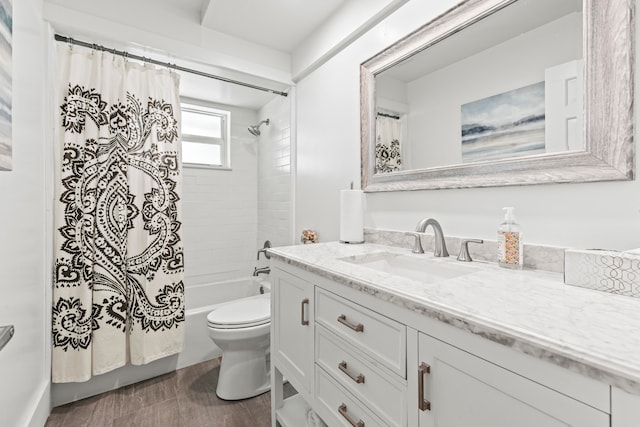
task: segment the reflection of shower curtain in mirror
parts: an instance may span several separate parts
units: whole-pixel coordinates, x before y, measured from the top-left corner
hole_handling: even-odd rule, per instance
[[[385,173],[397,171],[401,170],[401,145],[400,141],[401,133],[401,121],[395,118],[378,115],[376,119],[376,134],[375,157],[375,173]]]
[[[109,53],[60,44],[57,49],[58,69],[58,90],[55,216],[55,255],[52,319],[52,378],[54,382],[79,382],[129,363],[139,365],[179,352],[182,348],[184,321],[183,251],[181,237],[181,183],[178,76],[166,70],[131,62]]]

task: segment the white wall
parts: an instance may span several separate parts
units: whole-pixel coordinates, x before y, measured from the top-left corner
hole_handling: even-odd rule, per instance
[[[247,127],[257,122],[257,115],[255,111],[213,104],[214,108],[231,110],[231,171],[192,168],[184,167],[183,200],[183,238],[185,254],[185,287],[193,285],[249,276],[255,264],[257,233],[257,214],[258,208],[257,197],[257,140],[248,132]]]
[[[513,187],[420,191],[366,194],[365,226],[410,231],[421,218],[428,216],[440,220],[446,235],[495,239],[496,229],[502,218],[502,206],[515,206],[518,220],[523,225],[526,242],[587,248],[627,249],[640,246],[640,182],[635,181],[599,183],[545,185]],[[359,64],[399,38],[453,6],[455,1],[428,2],[419,0],[412,0],[300,82],[297,87],[298,165],[296,200],[296,228],[309,227],[318,230],[321,241],[338,240],[339,191],[352,180],[359,182],[360,172],[359,109]]]
[[[0,353],[0,417],[4,426],[43,425],[48,413],[50,367],[48,314],[50,310],[45,301],[51,283],[45,227],[50,223],[44,171],[47,166],[45,159],[50,133],[46,133],[45,100],[46,45],[45,38],[46,30],[42,21],[42,0],[20,0],[13,3],[13,172],[0,172],[0,222],[2,226],[2,244],[0,248],[0,269],[2,276],[0,283],[0,325],[15,324],[16,335]]]
[[[266,240],[270,240],[273,246],[282,246],[292,244],[292,187],[291,179],[292,175],[291,164],[291,106],[292,98],[279,96],[264,106],[258,114],[258,121],[270,118],[270,126],[261,126],[261,135],[257,138],[258,156],[258,229],[257,248],[261,248]],[[263,266],[267,262],[261,261],[258,266]]]

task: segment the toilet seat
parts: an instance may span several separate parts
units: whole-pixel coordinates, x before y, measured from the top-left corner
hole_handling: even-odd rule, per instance
[[[270,299],[268,294],[259,296],[225,304],[209,313],[207,317],[207,325],[212,328],[229,329],[239,329],[263,325],[269,323],[271,318],[270,307]]]

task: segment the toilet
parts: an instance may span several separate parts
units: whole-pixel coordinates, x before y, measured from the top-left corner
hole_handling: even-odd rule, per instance
[[[222,351],[222,359],[216,393],[219,398],[226,400],[236,400],[248,398],[261,394],[269,390],[270,382],[266,354],[270,344],[270,323],[271,319],[270,294],[266,293],[261,295],[245,298],[220,305],[208,314],[207,321],[209,336]]]

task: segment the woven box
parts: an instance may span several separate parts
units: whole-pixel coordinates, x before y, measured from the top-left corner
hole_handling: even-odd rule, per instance
[[[603,250],[565,250],[565,257],[564,280],[565,284],[583,287],[606,292],[640,298],[640,254]]]

